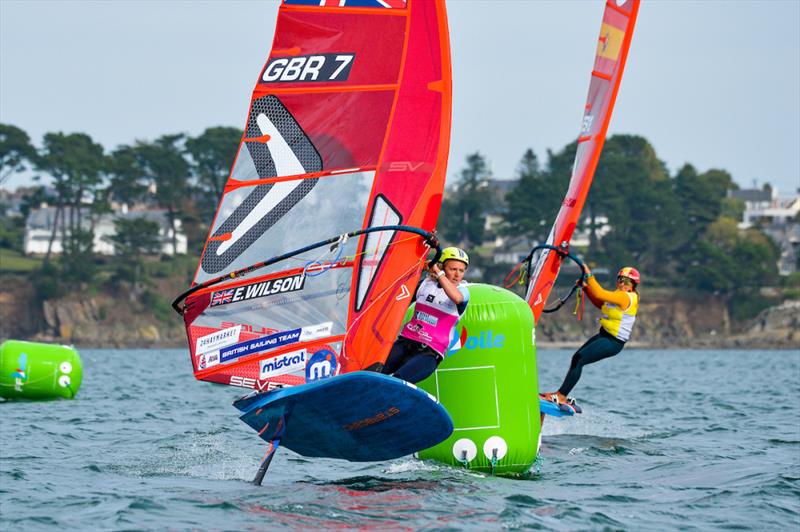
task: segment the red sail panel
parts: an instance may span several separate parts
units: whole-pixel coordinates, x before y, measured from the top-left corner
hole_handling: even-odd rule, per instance
[[[432,231],[436,228],[445,182],[451,119],[451,74],[448,30],[444,3],[425,0],[410,0],[408,35],[398,93],[395,101],[391,127],[388,131],[372,194],[373,201],[364,222],[365,227],[396,222]],[[353,286],[360,288],[352,292],[350,328],[345,340],[346,369],[357,370],[384,361],[401,325],[403,317],[410,301],[405,295],[414,292],[422,264],[417,259],[426,252],[419,238],[411,239],[402,234],[378,233],[362,237],[361,250],[374,247],[367,244],[375,234],[394,241],[406,240],[389,248],[384,257],[362,255],[353,277]],[[367,259],[380,262],[373,273]]]
[[[594,64],[578,142],[578,147],[568,190],[546,243],[567,249],[581,214],[601,153],[631,41],[640,0],[608,0],[604,11]],[[543,251],[533,258],[532,271],[526,298],[533,311],[535,320],[537,322],[558,275],[562,260],[560,255],[551,251]]]
[[[289,0],[280,6],[272,51],[257,80],[241,144],[215,218],[193,284],[223,279],[186,297],[184,315],[195,375],[198,379],[259,389],[298,384],[333,374],[365,368],[385,359],[409,302],[401,297],[418,277],[428,249],[417,234],[394,231],[378,231],[340,242],[335,253],[325,247],[240,275],[235,272],[335,236],[364,228],[400,224],[432,231],[439,213],[449,144],[451,85],[447,26],[443,1],[416,0],[384,2],[364,0],[307,4],[302,0]]]

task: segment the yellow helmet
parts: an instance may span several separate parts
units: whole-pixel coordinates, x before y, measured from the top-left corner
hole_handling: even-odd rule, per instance
[[[467,267],[469,264],[469,258],[466,252],[459,248],[455,247],[448,247],[443,250],[439,260],[442,264],[448,260],[457,260],[463,262]]]

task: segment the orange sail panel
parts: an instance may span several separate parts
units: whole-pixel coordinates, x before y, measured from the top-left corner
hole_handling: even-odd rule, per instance
[[[449,142],[451,94],[449,39],[443,0],[320,1],[286,0],[280,6],[272,50],[260,73],[253,93],[244,134],[194,279],[195,291],[186,297],[183,312],[195,376],[203,380],[264,390],[298,384],[335,374],[373,367],[383,362],[396,336],[429,249],[421,235],[394,229],[380,230],[350,238],[249,271],[250,267],[335,236],[372,227],[404,225],[432,232],[437,220],[443,192]]]
[[[608,0],[605,7],[587,99],[584,112],[572,174],[568,190],[546,243],[568,250],[570,241],[580,217],[602,149],[631,41],[640,0]],[[530,279],[526,296],[537,323],[556,279],[563,259],[561,254],[549,250],[543,250],[532,258]]]

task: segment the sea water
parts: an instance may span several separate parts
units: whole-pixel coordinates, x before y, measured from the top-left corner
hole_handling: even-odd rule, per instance
[[[407,457],[383,463],[355,463],[302,457],[280,448],[261,488],[249,484],[267,445],[239,419],[231,403],[243,390],[194,381],[187,352],[180,350],[83,350],[84,383],[75,401],[0,403],[0,530],[186,530],[246,530],[364,528],[384,530],[540,528],[546,530],[638,530],[691,529],[800,530],[800,351],[625,350],[618,356],[587,367],[574,393],[584,407],[583,415],[545,421],[539,472],[520,480],[487,476]],[[538,356],[542,389],[557,388],[569,363],[571,351],[541,349]]]

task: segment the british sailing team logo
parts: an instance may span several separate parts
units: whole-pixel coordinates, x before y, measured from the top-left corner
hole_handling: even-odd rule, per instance
[[[247,149],[241,149],[233,169],[249,166],[260,179],[308,174],[322,171],[322,158],[298,123],[276,96],[269,95],[253,101],[243,142]],[[232,212],[210,237],[202,261],[203,271],[212,274],[225,270],[260,237],[293,208],[315,187],[319,179],[296,179],[254,186],[246,198],[237,198]],[[220,211],[226,207],[226,198],[237,191],[225,195]]]

